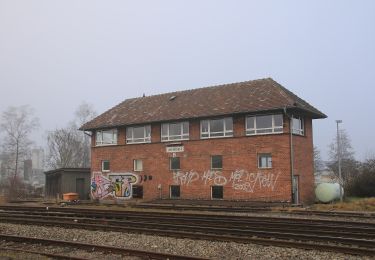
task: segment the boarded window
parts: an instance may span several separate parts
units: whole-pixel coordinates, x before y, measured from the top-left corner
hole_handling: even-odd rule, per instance
[[[170,197],[173,198],[179,198],[180,196],[180,186],[178,185],[171,185],[170,188]]]
[[[212,199],[223,199],[223,186],[212,186],[211,189],[211,195]]]

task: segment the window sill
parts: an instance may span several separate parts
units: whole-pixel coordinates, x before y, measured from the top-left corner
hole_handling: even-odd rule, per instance
[[[202,137],[201,135],[200,139],[202,140],[211,139],[226,138],[230,138],[235,136],[232,135],[230,136],[222,136],[208,137]]]
[[[127,145],[140,144],[147,144],[152,142],[150,141],[146,141],[148,142],[126,142]]]
[[[282,134],[285,132],[279,132],[275,133],[263,133],[249,134],[245,133],[246,136],[252,136],[267,135],[275,135]]]
[[[175,139],[173,140],[162,140],[160,141],[164,143],[169,142],[175,142],[184,141],[188,141],[191,139]]]
[[[115,146],[118,144],[116,143],[114,144],[96,144],[95,147],[100,147],[111,146]]]

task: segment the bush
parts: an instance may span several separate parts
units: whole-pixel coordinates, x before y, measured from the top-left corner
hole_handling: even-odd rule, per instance
[[[375,197],[375,161],[374,159],[366,161],[363,165],[362,165],[360,173],[358,174],[348,186],[347,191],[348,195],[354,196],[365,197]]]

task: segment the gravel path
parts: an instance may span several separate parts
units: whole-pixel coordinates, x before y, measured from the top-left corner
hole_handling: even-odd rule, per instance
[[[202,240],[181,239],[148,235],[114,232],[92,231],[77,229],[67,229],[55,227],[44,227],[3,223],[0,223],[0,234],[18,235],[41,238],[56,239],[79,242],[83,242],[104,245],[114,246],[174,254],[194,256],[215,259],[314,259],[325,259],[329,260],[338,259],[374,259],[369,257],[363,257],[311,250],[284,248],[269,246],[263,246],[252,244],[242,244],[231,242],[214,242]],[[98,259],[102,257],[100,254],[91,257]]]

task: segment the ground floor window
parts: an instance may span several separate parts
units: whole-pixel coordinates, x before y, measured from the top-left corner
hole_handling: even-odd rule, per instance
[[[180,196],[180,186],[178,185],[171,185],[170,188],[170,197],[173,198],[179,198]]]
[[[133,193],[132,197],[135,198],[143,198],[143,186],[135,185],[132,188],[132,195]]]
[[[223,186],[211,186],[211,195],[212,199],[223,199]]]

